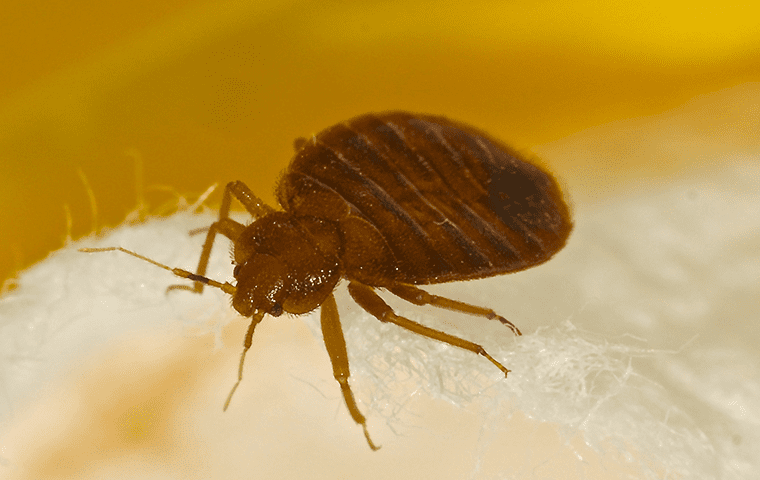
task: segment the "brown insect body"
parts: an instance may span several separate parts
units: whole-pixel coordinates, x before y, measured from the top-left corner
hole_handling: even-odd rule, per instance
[[[488,309],[432,295],[413,286],[487,277],[522,270],[546,261],[563,247],[572,228],[570,213],[557,182],[549,173],[483,132],[441,117],[394,112],[360,116],[322,131],[310,140],[297,142],[298,152],[279,182],[276,193],[283,212],[267,206],[241,182],[232,182],[226,186],[218,221],[210,226],[196,274],[151,262],[196,282],[194,287],[175,286],[200,292],[204,285],[215,286],[232,295],[234,309],[251,319],[235,385],[224,408],[241,381],[245,354],[252,344],[253,331],[264,315],[303,314],[320,307],[324,341],[347,406],[354,421],[362,426],[369,445],[376,450],[350,388],[347,350],[332,289],[345,277],[352,299],[378,319],[486,357],[506,375],[509,371],[480,346],[397,315],[373,290],[379,287],[417,305],[427,304],[500,321],[519,335],[519,330],[509,321]],[[233,241],[236,285],[223,284],[204,277],[216,233],[221,233]],[[256,220],[247,227],[228,218],[232,197],[237,198]]]
[[[237,277],[239,296],[245,295],[240,281],[262,290],[262,283],[251,279],[267,269],[247,266],[250,251],[279,258],[291,283],[283,289],[276,283],[267,298],[280,299],[271,306],[255,302],[245,309],[240,298],[234,308],[247,317],[253,307],[274,315],[281,308],[289,313],[304,313],[318,307],[341,277],[379,288],[400,284],[427,284],[486,277],[522,270],[546,261],[563,247],[572,227],[560,187],[550,175],[483,133],[440,117],[392,113],[382,115],[365,115],[325,130],[302,146],[280,181],[276,196],[286,213],[278,212],[257,220],[235,241],[235,262],[243,267]],[[287,291],[296,297],[287,302]],[[313,287],[315,296],[306,292]]]

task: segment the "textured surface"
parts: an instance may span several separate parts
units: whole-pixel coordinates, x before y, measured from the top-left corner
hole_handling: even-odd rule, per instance
[[[559,187],[551,175],[490,136],[471,127],[439,117],[398,113],[364,115],[324,130],[303,146],[288,169],[278,190],[279,200],[287,210],[300,213],[291,191],[302,195],[314,192],[336,193],[350,206],[351,212],[368,220],[382,235],[395,258],[399,281],[422,284],[483,277],[522,270],[544,262],[563,247],[572,227],[568,209]],[[303,214],[312,214],[311,209],[304,209]]]
[[[17,289],[2,297],[3,390],[12,410],[0,437],[2,478],[307,478],[559,478],[574,479],[641,478],[758,479],[759,336],[760,220],[757,147],[742,150],[722,136],[693,135],[695,118],[715,119],[715,112],[735,110],[756,143],[759,137],[755,104],[749,101],[726,104],[722,94],[711,105],[599,128],[544,149],[543,158],[578,157],[590,159],[589,169],[603,158],[613,165],[658,151],[661,159],[710,153],[717,170],[688,169],[677,179],[641,178],[626,196],[613,196],[590,178],[572,188],[587,198],[576,205],[574,239],[548,265],[505,277],[427,286],[431,292],[492,307],[520,323],[526,335],[516,339],[500,325],[406,305],[398,312],[478,341],[513,368],[507,382],[483,358],[433,342],[370,318],[338,291],[356,392],[383,451],[371,453],[343,406],[319,332],[318,316],[282,317],[261,323],[235,407],[222,414],[222,404],[235,379],[245,327],[222,292],[164,294],[165,287],[178,281],[154,266],[115,254],[101,258],[64,251],[25,273]],[[168,237],[152,229],[160,222],[126,227],[119,234],[86,246],[121,244],[172,265],[193,269],[203,238],[186,236],[188,230],[211,223],[214,214],[199,218],[171,217]],[[237,320],[221,333],[222,350],[215,350],[212,336],[189,337],[185,322]],[[220,281],[231,279],[229,252],[215,248],[209,275]],[[716,154],[709,146],[723,145],[735,154]],[[150,331],[124,339],[138,324]],[[722,132],[742,131],[727,122]]]

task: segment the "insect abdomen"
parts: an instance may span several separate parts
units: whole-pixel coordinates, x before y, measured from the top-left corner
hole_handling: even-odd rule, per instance
[[[442,117],[416,116],[405,113],[364,115],[322,131],[299,151],[287,171],[283,182],[309,182],[336,193],[343,198],[354,213],[363,216],[380,231],[397,260],[398,282],[424,284],[483,277],[520,270],[546,261],[563,246],[572,226],[560,189],[551,176],[484,134],[466,126],[456,124]],[[292,185],[280,185],[280,194]]]

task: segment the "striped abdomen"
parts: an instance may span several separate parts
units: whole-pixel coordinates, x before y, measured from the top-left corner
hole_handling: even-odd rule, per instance
[[[544,262],[563,247],[572,227],[568,209],[558,185],[551,175],[484,133],[441,117],[395,113],[364,115],[326,129],[302,147],[286,171],[283,182],[300,182],[336,192],[348,205],[352,212],[365,218],[381,232],[397,261],[397,282],[424,284],[484,277],[521,270]],[[289,209],[281,193],[291,185],[280,185],[278,192],[283,207]]]

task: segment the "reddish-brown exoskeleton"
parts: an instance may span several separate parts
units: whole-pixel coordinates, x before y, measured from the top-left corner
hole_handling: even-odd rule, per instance
[[[267,315],[277,317],[284,312],[301,315],[321,307],[321,328],[334,373],[353,421],[361,425],[370,448],[378,448],[372,441],[349,384],[349,360],[333,291],[340,279],[347,279],[349,294],[362,308],[381,321],[392,323],[413,332],[484,356],[506,375],[510,371],[478,345],[395,314],[374,289],[382,288],[415,305],[431,305],[499,321],[520,335],[516,326],[492,310],[429,294],[415,285],[466,280],[519,271],[545,262],[564,246],[572,228],[571,214],[557,182],[546,170],[484,133],[441,117],[396,112],[364,115],[326,129],[309,140],[297,141],[297,153],[278,184],[277,197],[282,211],[266,205],[240,181],[226,185],[218,220],[209,227],[196,273],[171,268],[119,247],[84,251],[122,250],[196,282],[191,286],[174,286],[200,293],[205,285],[220,288],[232,296],[233,308],[251,320],[240,361],[238,379],[225,404],[225,410],[242,377],[245,356],[252,343],[255,326]],[[217,282],[204,277],[217,233],[232,240],[235,284]],[[248,227],[229,218],[232,199],[237,199],[255,220]]]

